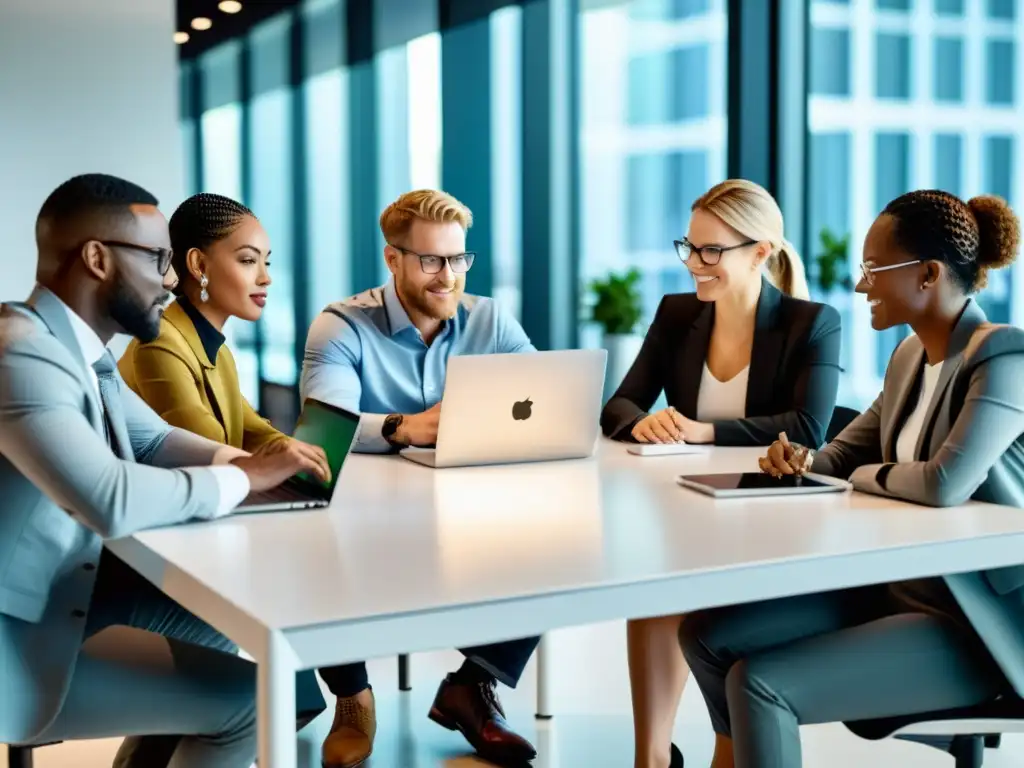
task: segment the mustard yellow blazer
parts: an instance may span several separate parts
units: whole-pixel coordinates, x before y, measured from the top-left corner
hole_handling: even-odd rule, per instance
[[[288,438],[260,416],[245,399],[240,391],[236,363],[226,344],[221,345],[215,361],[210,362],[194,323],[176,301],[164,313],[159,337],[154,342],[144,343],[133,340],[119,362],[119,370],[127,385],[135,392],[169,424],[236,448],[251,452],[270,442]]]

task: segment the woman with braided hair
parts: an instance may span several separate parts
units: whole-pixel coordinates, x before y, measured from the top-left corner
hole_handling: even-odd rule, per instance
[[[329,477],[330,471],[322,452],[281,432],[260,417],[240,392],[235,361],[224,341],[223,327],[231,317],[253,322],[259,320],[268,296],[271,247],[268,235],[255,215],[243,205],[222,195],[203,193],[190,197],[179,206],[169,221],[173,267],[178,277],[175,302],[164,312],[159,337],[150,343],[132,342],[118,364],[125,383],[170,424],[250,453],[297,451],[316,458]],[[359,663],[326,669],[340,702],[357,695],[368,696],[366,665]],[[313,671],[298,674],[297,695],[299,725],[304,725],[326,708]],[[335,723],[354,752],[366,756],[372,738],[356,729],[345,729],[346,723]],[[142,742],[148,754],[159,752],[158,737],[149,737]]]
[[[1003,199],[984,195],[965,202],[947,192],[925,190],[906,193],[889,204],[866,234],[858,292],[867,298],[876,331],[907,323],[914,332],[893,352],[878,399],[831,443],[817,454],[780,437],[761,462],[762,470],[776,476],[813,472],[849,479],[855,490],[933,507],[952,507],[974,500],[1024,508],[1024,330],[990,323],[971,296],[985,286],[988,271],[1009,266],[1017,257],[1020,229],[1017,217]],[[927,713],[975,707],[1005,695],[1024,696],[1024,565],[778,600],[695,613],[683,620],[680,642],[708,705],[721,748],[716,754],[715,768],[796,768],[801,765],[799,724],[845,721],[857,732],[867,720],[877,721],[866,732],[888,732]]]

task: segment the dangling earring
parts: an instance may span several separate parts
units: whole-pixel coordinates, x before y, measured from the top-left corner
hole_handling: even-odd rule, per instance
[[[209,283],[208,277],[202,273],[200,282],[201,290],[200,296],[200,300],[204,303],[208,302],[209,298],[209,294],[207,290],[207,287]]]

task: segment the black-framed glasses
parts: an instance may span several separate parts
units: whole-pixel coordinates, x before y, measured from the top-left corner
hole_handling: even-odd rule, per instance
[[[921,263],[923,263],[923,260],[917,259],[881,267],[873,266],[871,262],[861,262],[861,272],[862,278],[868,287],[875,285],[875,274]]]
[[[169,249],[153,246],[145,246],[127,242],[108,240],[99,241],[103,246],[129,249],[149,254],[156,260],[159,274],[165,277],[171,268],[173,252]]]
[[[704,265],[711,266],[718,264],[725,252],[755,245],[758,241],[752,240],[739,244],[728,246],[710,245],[698,247],[689,242],[686,238],[673,241],[677,255],[684,264],[688,262],[692,255],[696,255]]]
[[[426,274],[436,274],[441,272],[446,261],[453,274],[462,274],[468,272],[472,266],[476,256],[476,252],[468,252],[447,256],[443,256],[427,254],[421,254],[405,248],[389,244],[401,253],[418,257],[422,271]]]

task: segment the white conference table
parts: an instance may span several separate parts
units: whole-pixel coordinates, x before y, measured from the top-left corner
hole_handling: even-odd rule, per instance
[[[621,446],[602,440],[592,460],[434,471],[393,456],[351,456],[345,466],[330,510],[226,517],[216,522],[152,530],[109,544],[116,553],[175,600],[235,641],[258,665],[259,759],[260,768],[295,768],[294,673],[299,670],[395,654],[484,643],[607,620],[653,616],[817,591],[1024,563],[1024,511],[978,503],[951,509],[925,508],[856,493],[784,498],[717,501],[679,487],[674,480],[679,473],[756,470],[760,449],[713,449],[702,455],[639,458]]]

